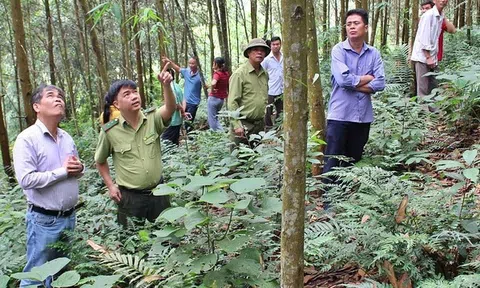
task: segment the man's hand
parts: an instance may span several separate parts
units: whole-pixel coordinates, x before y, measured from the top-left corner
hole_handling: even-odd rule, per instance
[[[244,132],[244,128],[240,127],[239,128],[235,128],[234,131],[235,135],[237,135],[239,137],[245,137]]]
[[[164,85],[168,85],[172,82],[173,78],[171,74],[167,71],[169,65],[165,65],[161,72],[157,75],[157,79]]]
[[[121,194],[119,189],[117,185],[113,184],[109,187],[108,186],[109,194],[110,198],[115,202],[118,204],[121,200]]]
[[[64,162],[63,167],[66,169],[68,176],[76,176],[80,175],[83,170],[84,166],[83,165],[75,155],[72,155],[68,157],[67,158]]]
[[[161,59],[163,64],[166,65],[171,63],[171,60],[165,56],[162,56]]]
[[[434,61],[433,57],[429,56],[431,57],[427,57],[426,60],[427,64],[426,62],[427,66],[431,69],[433,69],[437,66],[436,65]]]

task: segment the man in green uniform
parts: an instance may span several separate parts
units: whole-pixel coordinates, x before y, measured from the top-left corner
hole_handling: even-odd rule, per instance
[[[268,100],[268,73],[260,66],[266,55],[270,54],[270,47],[265,43],[263,39],[255,38],[250,41],[244,52],[244,56],[249,60],[240,66],[230,77],[229,86],[228,109],[234,111],[243,106],[243,108],[240,112],[240,116],[246,118],[240,120],[234,119],[231,121],[230,134],[230,139],[238,146],[239,143],[249,144],[248,140],[251,134],[257,134],[264,129],[264,121],[266,104]]]
[[[133,216],[142,220],[146,219],[153,222],[163,210],[169,206],[169,198],[165,196],[154,196],[150,191],[163,181],[160,140],[160,136],[168,125],[171,117],[176,109],[175,98],[170,85],[173,77],[164,69],[158,76],[158,80],[162,83],[164,94],[164,105],[158,109],[152,108],[141,112],[141,101],[135,82],[128,80],[119,80],[112,84],[105,98],[105,106],[114,105],[121,113],[120,117],[105,124],[100,132],[95,157],[96,165],[109,191],[110,198],[118,204],[118,222],[127,228],[127,216]],[[114,182],[111,176],[107,160],[112,155],[116,178]]]

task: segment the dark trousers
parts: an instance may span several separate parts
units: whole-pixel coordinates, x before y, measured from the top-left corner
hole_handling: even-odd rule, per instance
[[[327,144],[325,152],[325,163],[323,173],[330,171],[333,167],[343,167],[352,165],[360,160],[362,156],[364,147],[368,140],[370,127],[370,123],[360,123],[332,120],[327,120],[327,127],[326,140]],[[342,155],[353,159],[353,161],[341,161],[332,157],[327,157],[331,155]]]
[[[189,121],[185,121],[185,129],[189,132],[193,130],[193,123],[195,119],[198,107],[198,105],[196,104],[186,103],[186,107],[185,112],[189,113],[191,114],[191,118]]]
[[[177,145],[179,145],[179,139],[181,127],[181,125],[177,125],[179,126],[169,126],[162,134],[161,138],[165,140],[168,140],[173,143]]]
[[[258,134],[262,131],[264,131],[264,119],[256,120],[249,120],[243,119],[240,120],[245,131],[244,135],[240,136],[236,135],[234,132],[233,126],[230,126],[230,135],[229,137],[233,144],[230,149],[232,150],[239,146],[240,143],[254,147],[258,145],[258,139],[250,141],[250,136],[253,134]]]
[[[273,125],[273,119],[272,121],[273,111],[274,106],[275,108],[276,114],[275,118],[283,112],[283,94],[279,95],[268,95],[268,100],[265,117],[265,125],[266,129],[270,129]]]
[[[152,194],[147,194],[146,191],[140,191],[128,189],[124,187],[119,187],[121,194],[121,200],[118,206],[117,222],[125,228],[128,228],[128,217],[135,217],[134,222],[140,225],[144,223],[145,219],[153,223],[163,210],[171,206],[170,205],[169,196],[155,196]]]

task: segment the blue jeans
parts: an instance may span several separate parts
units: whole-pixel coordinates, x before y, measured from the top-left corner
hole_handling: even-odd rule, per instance
[[[46,262],[63,256],[62,253],[49,247],[52,244],[60,240],[64,230],[72,230],[75,228],[76,218],[75,212],[67,217],[63,217],[51,216],[28,210],[26,215],[27,237],[27,263],[23,271],[28,272],[34,267],[40,266]],[[22,280],[20,286],[21,287],[25,287],[31,285],[40,285],[41,283],[37,281],[26,280]],[[47,287],[51,287],[52,277],[49,277],[46,282]]]
[[[211,130],[216,131],[223,131],[223,128],[218,118],[218,113],[221,109],[224,103],[224,99],[216,98],[218,97],[209,96],[208,99],[207,103],[208,119],[208,123]]]

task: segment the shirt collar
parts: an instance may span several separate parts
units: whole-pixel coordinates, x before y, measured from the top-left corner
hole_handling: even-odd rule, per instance
[[[142,121],[139,122],[141,125],[147,118],[143,112],[141,111],[139,111],[139,117]],[[122,114],[120,114],[119,119],[120,124],[121,124],[123,128],[125,124],[128,124]]]
[[[432,13],[435,14],[433,15],[437,17],[441,16],[440,12],[439,12],[437,7],[436,6],[435,4],[434,7],[430,10],[434,10],[433,11]]]
[[[40,129],[43,135],[44,134],[48,134],[53,137],[53,136],[43,122],[39,119],[37,119],[35,123]],[[62,137],[63,135],[63,130],[57,128],[57,135],[58,137]]]
[[[351,46],[348,38],[344,41],[343,42],[343,49],[347,50],[351,50],[356,52]],[[363,45],[362,50],[360,54],[364,52],[369,49],[369,47],[364,41]]]
[[[256,72],[255,71],[255,69],[247,59],[246,65],[248,73]],[[266,71],[262,68],[264,67],[260,65],[260,73],[257,74],[260,75]]]
[[[272,58],[276,60],[275,56],[274,56],[273,52],[270,52],[269,55],[268,54],[266,58]],[[280,50],[279,54],[280,52],[280,60],[278,61],[281,61],[283,57],[283,54]]]

